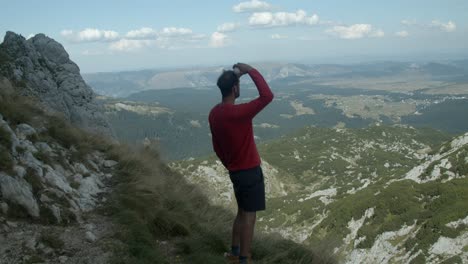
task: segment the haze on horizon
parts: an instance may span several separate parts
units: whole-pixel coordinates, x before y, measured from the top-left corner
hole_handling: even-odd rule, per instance
[[[151,68],[228,64],[239,61],[280,61],[310,63],[344,63],[374,60],[437,60],[463,58],[468,57],[468,32],[467,21],[468,2],[461,0],[435,1],[372,1],[368,0],[357,3],[350,1],[278,1],[274,0],[224,1],[186,1],[180,0],[168,1],[97,1],[65,2],[56,0],[34,1],[19,0],[15,1],[3,1],[0,32],[13,31],[27,37],[39,33],[43,33],[62,43],[74,61],[78,64],[83,72],[114,71]]]

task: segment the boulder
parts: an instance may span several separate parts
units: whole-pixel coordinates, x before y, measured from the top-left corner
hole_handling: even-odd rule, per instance
[[[22,123],[24,124],[19,124],[16,128],[16,133],[17,137],[21,140],[27,139],[28,137],[36,134],[37,133],[35,129],[29,125]]]
[[[71,193],[72,189],[70,185],[66,179],[65,180],[64,175],[56,173],[57,172],[50,167],[51,166],[45,165],[46,172],[45,173],[44,177],[47,183],[52,186],[57,188],[65,193]]]
[[[113,160],[105,160],[103,164],[105,166],[103,167],[110,168],[111,168],[118,164],[119,163]]]
[[[91,231],[87,231],[85,235],[86,236],[86,240],[89,242],[91,242],[91,243],[96,241],[97,239],[97,238]]]
[[[51,155],[53,151],[52,149],[47,143],[43,142],[37,142],[36,144],[35,142],[35,147],[40,151],[45,153]]]
[[[34,217],[39,217],[39,207],[34,197],[32,192],[31,187],[25,180],[13,178],[6,174],[0,172],[0,190],[3,198],[7,200],[15,203],[23,207],[28,213],[30,215]]]
[[[13,168],[13,170],[16,174],[18,177],[23,178],[26,174],[26,169],[24,167],[17,165],[16,164]]]
[[[3,202],[1,202],[0,205],[0,209],[3,215],[7,215],[8,213],[8,211],[9,207],[7,203]]]

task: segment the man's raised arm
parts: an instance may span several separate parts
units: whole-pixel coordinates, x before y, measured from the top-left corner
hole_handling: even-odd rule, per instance
[[[244,74],[248,73],[251,78],[256,86],[259,93],[259,97],[247,103],[239,105],[239,109],[238,114],[241,117],[251,118],[255,117],[258,113],[272,101],[274,96],[270,88],[266,82],[261,74],[254,68],[246,64],[239,63],[233,66],[238,67],[240,71],[240,76]]]

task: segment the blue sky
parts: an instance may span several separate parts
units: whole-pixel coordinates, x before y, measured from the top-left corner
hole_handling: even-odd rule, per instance
[[[266,1],[260,0],[238,1],[184,1],[180,0],[162,1],[51,1],[1,0],[2,12],[0,19],[0,32],[9,30],[19,33],[26,37],[38,33],[44,33],[62,43],[83,72],[109,71],[153,68],[229,64],[239,61],[251,62],[258,61],[280,61],[310,63],[342,63],[372,60],[397,60],[454,58],[468,54],[468,0],[400,0],[388,1],[366,0]]]

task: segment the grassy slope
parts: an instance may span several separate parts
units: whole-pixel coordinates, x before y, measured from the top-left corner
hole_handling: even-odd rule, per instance
[[[303,190],[298,189],[296,193],[268,201],[274,211],[280,209],[283,216],[273,218],[271,214],[266,216],[275,219],[267,224],[271,226],[282,226],[293,218],[287,216],[296,215],[293,221],[297,224],[317,219],[317,215],[327,210],[327,215],[306,242],[312,245],[326,241],[338,245],[349,232],[348,221],[352,219],[360,219],[368,208],[374,208],[374,214],[358,232],[357,237],[367,237],[357,247],[362,248],[370,248],[379,234],[388,231],[395,231],[405,225],[411,225],[417,221],[417,225],[421,227],[413,238],[407,240],[404,245],[406,251],[422,249],[424,253],[442,236],[454,238],[468,228],[462,226],[457,229],[448,228],[445,224],[465,217],[468,211],[468,178],[456,179],[442,183],[446,176],[436,181],[419,184],[409,180],[399,181],[388,184],[389,180],[401,178],[412,167],[417,166],[420,162],[413,154],[425,145],[431,147],[431,153],[437,153],[440,145],[450,137],[434,130],[391,127],[373,127],[368,129],[350,130],[346,133],[340,133],[332,129],[306,128],[290,137],[286,137],[261,147],[264,156],[270,163],[295,176],[296,180],[305,186],[318,185],[317,190],[333,187],[339,189],[332,204],[325,205],[316,198],[300,203],[296,202]],[[466,146],[448,157],[452,165],[451,171],[460,175],[468,175],[468,166],[465,162],[468,150]],[[358,174],[364,178],[368,177],[373,181],[368,187],[354,193],[346,193],[353,187],[359,187]],[[358,150],[364,143],[370,141],[389,146],[395,143],[399,146],[408,146],[411,148],[381,148],[374,144],[374,148]],[[345,157],[361,156],[361,160],[355,161],[357,166],[347,167],[351,164],[341,159],[329,159],[333,152]],[[392,164],[398,163],[402,166],[387,168],[383,165],[387,163]],[[294,158],[295,149],[300,153],[301,161]],[[425,259],[421,256],[412,261],[418,264]],[[428,176],[432,171],[434,164],[425,171]],[[375,170],[377,177],[368,176]],[[352,172],[351,177],[346,176],[347,171]]]
[[[320,190],[333,187],[337,188],[338,196],[352,190],[363,186],[363,180],[369,180],[373,183],[378,182],[384,183],[405,173],[420,162],[416,154],[426,148],[425,152],[435,148],[445,140],[449,139],[449,135],[430,129],[416,129],[384,126],[380,127],[376,126],[362,129],[335,129],[307,127],[289,136],[261,145],[259,151],[264,159],[293,179],[281,179],[287,182],[296,182],[298,187],[295,193],[306,192],[311,192],[310,186],[315,186],[312,190]]]

